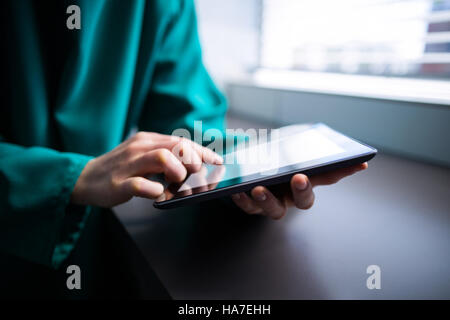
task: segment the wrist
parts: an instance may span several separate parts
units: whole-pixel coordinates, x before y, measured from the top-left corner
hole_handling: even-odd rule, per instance
[[[87,180],[89,169],[92,165],[92,164],[95,159],[90,159],[86,164],[79,176],[76,182],[71,194],[70,201],[72,204],[81,205],[85,205],[89,204],[89,195],[90,193],[89,188],[89,184]]]

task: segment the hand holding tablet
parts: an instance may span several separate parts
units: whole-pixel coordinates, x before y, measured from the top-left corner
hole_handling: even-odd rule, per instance
[[[289,182],[295,174],[302,173],[308,176],[317,176],[316,183],[321,185],[327,181],[319,181],[322,173],[350,167],[358,169],[355,165],[362,164],[375,156],[377,150],[344,135],[323,124],[316,124],[312,125],[297,125],[281,128],[279,137],[268,142],[239,149],[224,156],[225,161],[223,165],[212,165],[204,164],[201,170],[188,176],[182,183],[169,185],[165,190],[163,198],[153,203],[155,207],[165,209],[249,191],[258,186],[271,187]],[[257,187],[252,193],[258,193]],[[336,171],[338,176],[341,171]]]

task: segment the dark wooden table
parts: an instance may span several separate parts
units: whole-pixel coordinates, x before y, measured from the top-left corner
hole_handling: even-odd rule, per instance
[[[316,205],[307,212],[292,209],[286,218],[280,221],[272,221],[263,217],[248,216],[218,201],[194,207],[188,207],[167,211],[153,209],[151,201],[136,199],[115,209],[118,215],[172,296],[177,299],[317,299],[328,298],[333,299],[450,298],[450,170],[390,156],[379,155],[372,161],[367,171],[345,180],[334,186],[316,188]],[[378,265],[381,269],[381,290],[368,290],[366,284],[368,265]]]

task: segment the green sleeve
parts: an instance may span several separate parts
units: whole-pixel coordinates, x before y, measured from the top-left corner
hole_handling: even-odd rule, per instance
[[[225,98],[212,81],[202,61],[201,49],[198,36],[195,9],[193,0],[175,2],[179,5],[173,12],[170,22],[166,24],[161,42],[157,49],[156,64],[153,74],[150,90],[140,121],[139,130],[155,131],[167,134],[171,134],[174,129],[182,128],[187,129],[193,134],[194,121],[202,120],[202,131],[212,128],[218,129],[223,132],[225,124],[224,116],[227,108]]]
[[[0,250],[7,253],[41,264],[57,267],[68,255],[79,235],[79,232],[90,208],[69,205],[70,196],[77,179],[85,165],[91,158],[80,154],[64,153],[41,147],[23,147],[13,144],[0,142]]]

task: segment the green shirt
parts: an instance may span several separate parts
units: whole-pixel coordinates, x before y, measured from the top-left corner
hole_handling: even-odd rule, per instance
[[[53,1],[47,7],[39,1],[12,1],[1,1],[2,31],[5,36],[2,51],[2,80],[0,129],[0,250],[38,263],[58,267],[70,252],[78,239],[87,216],[98,208],[72,206],[69,202],[71,192],[84,166],[91,158],[109,151],[125,139],[132,129],[170,133],[178,127],[192,130],[194,120],[203,120],[203,129],[216,128],[223,130],[226,105],[224,98],[213,83],[202,63],[193,2],[179,0],[139,1],[105,0]],[[73,3],[81,8],[81,30],[69,30],[66,26],[66,8]]]

